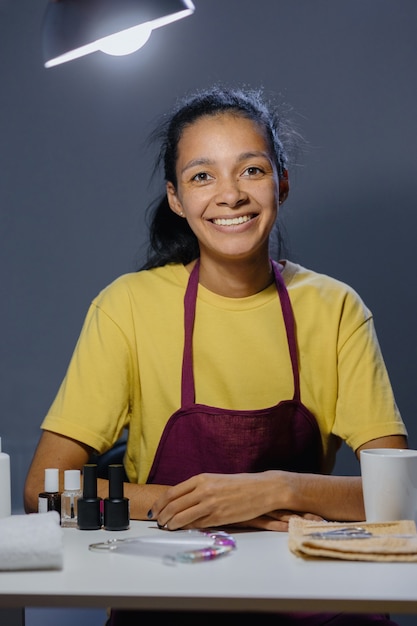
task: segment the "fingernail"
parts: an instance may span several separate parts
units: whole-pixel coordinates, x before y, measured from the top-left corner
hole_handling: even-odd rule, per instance
[[[153,513],[152,510],[149,510],[147,514],[147,518],[150,519],[154,518],[153,517]]]

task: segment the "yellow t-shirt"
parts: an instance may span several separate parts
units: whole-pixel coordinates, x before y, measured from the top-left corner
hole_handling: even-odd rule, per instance
[[[102,453],[114,444],[124,430],[128,428],[126,469],[131,482],[145,482],[167,419],[180,407],[180,390],[184,332],[183,300],[189,274],[183,265],[171,265],[124,275],[105,288],[91,304],[67,372],[56,398],[42,424],[42,428],[79,440]],[[301,400],[316,417],[322,435],[325,471],[331,471],[341,438],[354,450],[371,439],[394,434],[406,434],[393,394],[374,328],[372,316],[357,294],[346,284],[287,261],[283,273],[294,312],[299,358]],[[196,402],[231,409],[263,409],[294,396],[293,378],[281,307],[275,285],[247,298],[228,298],[217,295],[199,285],[193,339],[193,357],[196,394]]]

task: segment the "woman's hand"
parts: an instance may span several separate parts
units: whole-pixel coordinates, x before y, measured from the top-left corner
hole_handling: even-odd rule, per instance
[[[244,474],[200,474],[166,490],[152,506],[150,517],[157,520],[159,526],[172,530],[183,528],[203,528],[234,525],[240,527],[279,531],[287,531],[289,518],[295,514],[311,519],[322,520],[319,516],[308,513],[295,513],[286,509],[275,509],[279,493],[283,505],[286,501],[285,488],[290,473],[275,471],[268,472]]]
[[[231,525],[269,530],[286,531],[290,516],[297,515],[311,520],[352,521],[361,521],[365,519],[361,476],[341,476],[290,472],[278,470],[269,470],[264,472],[232,474],[200,474],[166,490],[154,503],[147,517],[157,520],[158,524],[172,530],[183,528],[204,528]],[[372,440],[356,451],[359,459],[360,450],[369,447],[387,447],[394,448],[407,447],[407,440],[402,436],[390,436]]]

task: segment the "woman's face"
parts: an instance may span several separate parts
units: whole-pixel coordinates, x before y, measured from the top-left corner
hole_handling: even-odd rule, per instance
[[[249,119],[233,114],[225,113],[219,115],[202,117],[184,130],[178,145],[177,176],[177,189],[168,181],[167,188],[168,201],[173,211],[184,216],[198,239],[201,256],[247,258],[255,254],[268,253],[268,239],[276,218],[281,185],[282,198],[287,194],[286,180],[280,182],[267,140],[260,127]]]

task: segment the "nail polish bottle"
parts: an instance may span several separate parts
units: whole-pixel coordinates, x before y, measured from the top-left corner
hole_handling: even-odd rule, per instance
[[[81,481],[81,474],[80,470],[64,470],[64,490],[61,495],[61,527],[77,527],[78,507],[78,501],[82,496],[82,492],[80,487]]]
[[[44,491],[38,494],[38,512],[43,513],[54,510],[61,512],[61,495],[59,491],[59,469],[55,468],[45,468]]]
[[[104,499],[104,514],[103,525],[105,530],[115,531],[120,530],[125,530],[129,528],[130,521],[129,506],[129,499],[124,497],[124,468],[122,464],[113,464],[108,466],[109,482],[109,497]]]
[[[10,455],[2,451],[1,438],[0,436],[0,518],[4,518],[11,515],[11,485],[10,462]]]
[[[80,530],[91,530],[100,529],[102,525],[102,516],[101,507],[102,499],[97,496],[97,464],[86,464],[83,468],[83,495],[78,501],[78,520],[77,525]]]

